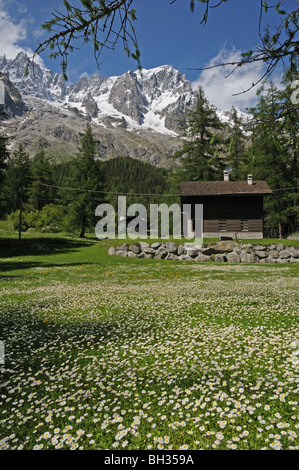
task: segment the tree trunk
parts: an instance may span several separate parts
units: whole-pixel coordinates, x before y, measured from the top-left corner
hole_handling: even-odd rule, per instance
[[[282,239],[282,226],[280,223],[278,229],[279,227],[279,239]]]
[[[84,238],[85,232],[85,227],[83,224],[81,227],[81,231],[79,237],[80,238]]]
[[[20,207],[19,218],[19,241],[21,241],[22,224],[22,220],[23,202],[23,181],[21,184]]]

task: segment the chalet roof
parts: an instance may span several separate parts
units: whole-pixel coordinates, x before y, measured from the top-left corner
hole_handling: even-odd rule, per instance
[[[198,182],[180,182],[180,196],[203,196],[228,195],[268,195],[273,193],[265,181],[253,181],[252,186],[246,181],[202,181]]]

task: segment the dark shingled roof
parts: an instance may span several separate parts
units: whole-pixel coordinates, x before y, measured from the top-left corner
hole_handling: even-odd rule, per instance
[[[249,185],[246,181],[203,181],[199,182],[180,182],[180,195],[185,196],[228,195],[268,195],[273,193],[265,181],[253,181],[253,185]]]

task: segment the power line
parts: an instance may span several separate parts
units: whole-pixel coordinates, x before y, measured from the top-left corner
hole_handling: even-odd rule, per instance
[[[299,188],[297,185],[296,187],[284,188],[272,189],[272,191],[283,191],[288,190],[299,189]]]
[[[139,196],[167,196],[178,197],[181,195],[179,194],[175,194],[165,193],[161,194],[157,193],[136,193],[128,192],[130,193],[122,192],[102,191],[96,190],[77,188],[67,187],[54,185],[50,185],[42,183],[39,183],[39,185],[49,187],[75,191],[86,192],[90,192],[103,194],[118,195]]]
[[[67,187],[55,185],[51,185],[42,183],[39,183],[39,185],[47,187],[57,188],[61,189],[68,190],[83,192],[90,192],[103,194],[118,195],[139,196],[154,196],[175,197],[179,197],[180,195],[181,194],[169,193],[165,193],[161,194],[157,193],[136,193],[128,192],[130,193],[122,192],[103,191],[87,189],[79,188]],[[285,191],[290,190],[299,189],[297,185],[293,187],[285,188],[281,188],[271,189],[271,191]]]

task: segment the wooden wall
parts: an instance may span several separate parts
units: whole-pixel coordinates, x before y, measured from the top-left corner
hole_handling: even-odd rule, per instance
[[[225,234],[225,232],[239,232],[243,230],[251,232],[263,232],[263,196],[203,196],[199,197],[193,196],[188,197],[182,197],[181,204],[191,204],[193,208],[195,204],[203,204],[204,232],[217,232]],[[218,231],[220,226],[225,227],[226,231]],[[194,210],[191,217],[194,218]]]

